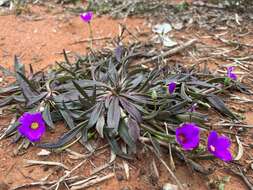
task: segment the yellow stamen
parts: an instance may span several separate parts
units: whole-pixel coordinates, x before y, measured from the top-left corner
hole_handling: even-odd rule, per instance
[[[212,145],[210,145],[210,147],[211,151],[215,152],[216,148]]]
[[[30,127],[32,128],[30,129],[34,129],[34,130],[38,128],[39,126],[40,125],[36,122],[33,122]]]

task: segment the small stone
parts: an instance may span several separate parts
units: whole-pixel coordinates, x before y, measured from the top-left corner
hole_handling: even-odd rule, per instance
[[[124,187],[119,190],[131,190],[131,188],[129,187]]]
[[[36,154],[39,156],[47,156],[51,154],[51,152],[47,150],[43,149],[38,153]]]
[[[168,183],[166,183],[165,185],[164,183],[163,190],[178,190],[178,186]]]
[[[168,23],[161,23],[163,24],[158,24],[153,27],[152,31],[155,33],[162,34],[166,34],[172,30],[172,28],[170,24]]]

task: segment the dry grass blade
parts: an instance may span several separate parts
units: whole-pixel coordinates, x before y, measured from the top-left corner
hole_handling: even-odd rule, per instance
[[[74,190],[83,189],[87,188],[96,184],[112,178],[116,175],[113,173],[111,173],[107,175],[102,177],[91,180],[86,183],[82,184],[83,185],[73,186],[72,185],[71,190]]]
[[[110,163],[107,163],[103,165],[98,167],[91,171],[91,175],[93,175],[100,172],[101,171],[105,169],[111,165]]]
[[[197,42],[197,39],[192,39],[188,41],[183,44],[178,46],[174,48],[169,50],[166,52],[150,58],[139,62],[138,64],[144,64],[157,60],[157,59],[162,57],[164,58],[177,53],[191,46]]]
[[[27,166],[34,165],[40,165],[55,166],[59,166],[67,170],[69,170],[69,168],[65,165],[61,163],[57,162],[49,161],[45,161],[31,160],[25,160],[25,163],[29,165]]]
[[[184,190],[188,188],[183,187],[182,183],[180,182],[173,172],[169,167],[165,161],[161,158],[158,157],[158,158],[160,161],[165,167],[170,174],[173,178],[177,184],[180,190]]]
[[[173,179],[174,179],[180,190],[184,190],[188,188],[183,187],[182,183],[181,183],[174,173],[167,164],[156,152],[153,148],[153,147],[148,146],[151,151],[155,154],[158,160],[162,163]]]
[[[41,186],[45,186],[54,184],[58,181],[56,180],[52,180],[54,181],[41,181],[29,183],[21,185],[15,187],[10,189],[11,190],[26,189],[33,187]],[[69,181],[74,179],[77,177],[69,177],[71,178],[66,178],[66,181]]]
[[[236,136],[236,140],[238,145],[238,151],[237,156],[233,159],[237,161],[240,160],[243,155],[244,149],[243,150],[243,146],[241,142],[242,141],[240,141],[238,136]]]
[[[159,172],[154,158],[152,161],[152,166],[154,170],[154,172],[157,178],[159,179],[159,175],[160,177]]]
[[[99,176],[94,175],[86,179],[78,181],[69,185],[70,187],[74,186],[78,186],[82,184],[86,183],[91,180],[96,178]]]
[[[253,190],[253,186],[249,180],[244,174],[241,168],[239,166],[238,168],[239,172],[236,171],[232,169],[229,170],[236,175],[237,175],[242,178],[245,183],[247,186],[249,190]]]
[[[64,175],[58,180],[57,181],[54,185],[53,185],[48,189],[53,189],[51,188],[55,187],[55,190],[59,190],[58,189],[60,185],[60,183],[64,182],[65,180],[66,182],[66,178],[68,178],[71,174],[72,173],[77,169],[81,167],[87,160],[85,160],[83,161],[78,164],[72,169],[70,171],[66,171],[65,174],[66,175]]]

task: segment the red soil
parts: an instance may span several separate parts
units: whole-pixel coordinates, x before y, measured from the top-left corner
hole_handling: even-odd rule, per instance
[[[82,22],[78,16],[72,16],[69,14],[57,14],[47,13],[45,7],[35,7],[33,15],[37,15],[42,19],[37,21],[29,19],[30,17],[23,15],[17,17],[13,15],[3,16],[0,17],[0,64],[7,68],[12,68],[14,55],[19,55],[25,65],[31,64],[37,71],[53,65],[56,60],[62,60],[62,55],[58,53],[64,48],[68,51],[78,52],[84,54],[89,43],[82,43],[72,44],[75,42],[89,37],[88,28],[86,24]],[[48,160],[61,162],[72,168],[80,162],[71,160],[66,153],[54,154],[44,158],[37,156],[40,149],[32,147],[23,155],[15,156],[13,152],[18,146],[15,144],[11,144],[11,139],[0,141],[0,190],[4,190],[3,184],[9,185],[7,189],[21,184],[39,180],[45,177],[52,172],[54,177],[62,175],[62,171],[50,168],[40,167],[36,166],[30,167],[24,167],[24,159],[37,160]],[[151,162],[154,157],[148,151],[144,151],[138,154],[138,159],[129,163],[131,168],[130,179],[119,180],[119,176],[124,175],[124,171],[118,172],[118,179],[114,178],[89,189],[118,190],[124,187],[128,187],[134,190],[148,190],[159,189],[159,186],[167,182],[174,183],[168,173],[160,163],[156,160],[159,170],[160,176],[159,180],[154,178],[153,170],[151,166]],[[108,17],[95,17],[92,23],[92,27],[94,32],[94,37],[115,37],[119,32],[119,22],[124,22],[121,20],[113,20]],[[192,172],[177,161],[177,168],[175,173],[184,184],[188,184],[190,189],[195,190],[206,190],[207,186],[204,178],[200,175]],[[143,31],[149,29],[143,24],[145,20],[136,18],[126,19],[126,24],[132,32],[137,32],[136,27]],[[246,189],[245,185],[238,178],[233,176],[229,183],[226,186],[226,190],[242,190]],[[92,157],[91,160],[97,167],[109,161],[110,155],[108,149],[106,153],[96,157]],[[60,124],[56,129],[55,133],[49,133],[44,137],[43,141],[54,141],[58,135],[64,133],[64,127]],[[93,167],[88,161],[85,165],[78,169],[78,173],[84,176],[88,176]],[[6,127],[12,117],[1,117],[1,123],[0,128]],[[252,110],[246,114],[248,124],[253,124],[253,113]],[[84,149],[79,145],[70,148],[80,153],[84,153]],[[189,62],[188,58],[175,56],[170,59],[180,59],[181,62]],[[96,47],[103,47],[105,41],[96,41]],[[179,33],[174,35],[181,37],[183,35],[190,36],[194,33]],[[216,173],[214,177],[227,175],[222,172]],[[205,43],[211,44],[214,42],[206,40]],[[121,164],[122,160],[118,159],[117,163]]]

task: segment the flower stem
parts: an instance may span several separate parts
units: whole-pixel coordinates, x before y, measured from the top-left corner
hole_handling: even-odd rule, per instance
[[[92,49],[93,43],[93,34],[92,29],[91,22],[88,22],[89,31],[90,45],[90,49]]]

